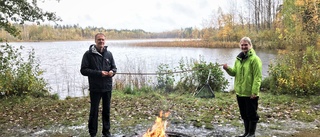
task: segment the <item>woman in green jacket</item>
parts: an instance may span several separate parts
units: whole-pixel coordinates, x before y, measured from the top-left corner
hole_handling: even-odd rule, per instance
[[[223,64],[223,69],[231,76],[235,77],[234,82],[234,89],[237,96],[237,100],[240,112],[241,117],[244,123],[245,131],[244,135],[239,137],[254,137],[257,123],[259,119],[259,115],[257,114],[259,95],[260,88],[262,77],[262,63],[260,59],[256,54],[252,47],[252,43],[249,37],[243,37],[240,41],[240,48],[242,51],[237,57],[233,68],[228,66],[227,64]]]

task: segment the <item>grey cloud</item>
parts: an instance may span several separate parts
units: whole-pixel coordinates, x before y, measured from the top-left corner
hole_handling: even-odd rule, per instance
[[[178,3],[177,4],[176,2],[172,4],[171,7],[173,11],[172,13],[184,15],[190,17],[196,17],[196,16],[195,12],[196,13],[193,8],[194,7],[188,7],[184,5],[182,5]]]
[[[206,0],[198,0],[199,4],[198,6],[200,7],[197,7],[201,9],[209,5],[208,1]]]
[[[168,16],[155,16],[157,17],[153,17],[152,20],[154,20],[156,22],[160,22],[166,24],[170,24],[174,26],[176,25],[175,19],[172,18]]]

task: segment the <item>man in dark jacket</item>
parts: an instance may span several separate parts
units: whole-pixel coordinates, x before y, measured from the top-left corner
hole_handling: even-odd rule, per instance
[[[89,132],[91,137],[95,137],[97,133],[98,127],[98,116],[100,100],[102,99],[102,122],[103,126],[102,133],[104,137],[110,137],[111,135],[109,131],[110,129],[110,107],[112,87],[112,78],[115,74],[117,70],[113,56],[111,52],[107,50],[107,46],[105,46],[105,34],[99,33],[95,35],[95,44],[91,45],[88,51],[85,52],[82,59],[82,62],[80,71],[83,76],[88,76],[90,96],[90,112],[88,124]]]

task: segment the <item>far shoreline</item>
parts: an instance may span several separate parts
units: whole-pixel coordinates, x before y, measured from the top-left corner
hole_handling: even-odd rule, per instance
[[[200,39],[187,39],[181,38],[183,39],[175,38],[156,38],[152,39],[107,39],[107,43],[109,41],[118,41],[142,40],[147,40],[143,42],[137,42],[131,43],[129,44],[135,46],[150,47],[185,47],[204,48],[239,48],[238,42],[234,41],[235,42],[219,41],[207,41]],[[81,41],[90,41],[94,42],[94,39],[84,39],[80,40],[49,40],[29,41],[5,41],[1,43],[21,43],[26,42],[24,43],[33,42],[62,42]],[[261,45],[254,45],[256,49],[270,49],[270,47]]]

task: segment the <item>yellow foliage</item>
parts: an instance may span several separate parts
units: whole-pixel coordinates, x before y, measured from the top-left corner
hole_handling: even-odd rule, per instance
[[[292,15],[291,16],[292,20],[295,21],[297,20],[297,16],[294,14]]]
[[[319,22],[320,24],[319,19],[319,15],[317,14],[313,16],[313,21],[318,24]]]
[[[295,3],[295,5],[299,6],[303,6],[305,2],[305,0],[296,0]]]
[[[287,85],[287,79],[283,78],[279,78],[278,80],[280,85]]]
[[[309,3],[319,3],[320,1],[318,0],[296,0],[295,3],[295,5],[300,6],[304,6]]]
[[[320,71],[319,62],[320,56],[319,52],[312,47],[308,47],[305,51],[298,51],[295,53],[289,50],[278,50],[279,55],[276,65],[270,65],[271,67],[269,69],[270,75],[274,77],[277,84],[273,88],[280,92],[289,93],[293,93],[302,95],[309,94],[315,94],[320,88],[320,80],[319,82],[320,75]]]
[[[276,33],[280,33],[281,31],[281,29],[277,27],[276,29]]]
[[[278,37],[279,39],[283,39],[283,35],[281,33]]]
[[[287,50],[280,50],[282,49],[278,50],[278,54],[281,55],[287,54],[289,51]]]

